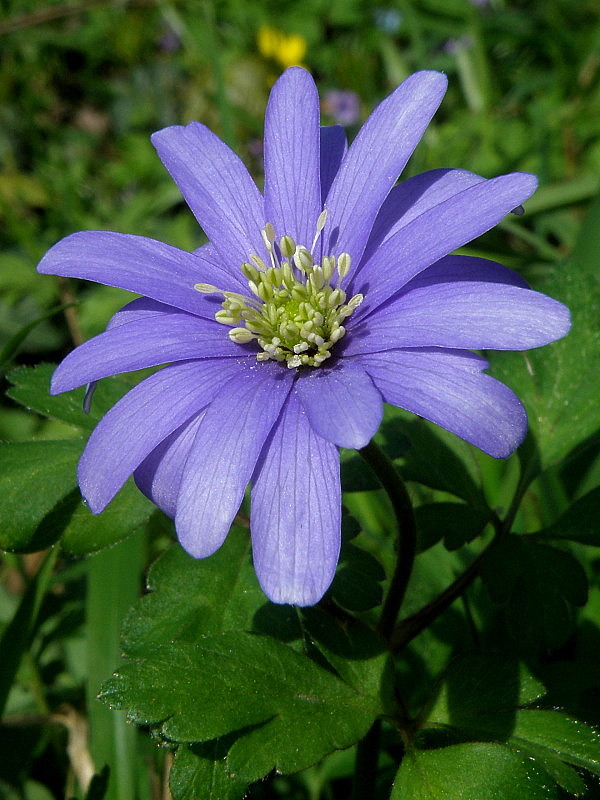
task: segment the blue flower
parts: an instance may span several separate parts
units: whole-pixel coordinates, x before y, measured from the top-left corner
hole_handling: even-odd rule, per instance
[[[508,388],[485,373],[486,361],[470,350],[534,348],[563,336],[569,329],[569,311],[559,303],[529,289],[520,277],[496,262],[449,254],[492,227],[533,193],[537,179],[521,172],[487,180],[463,170],[437,169],[395,184],[445,93],[446,78],[429,70],[412,75],[376,108],[348,149],[342,127],[319,127],[319,98],[311,76],[301,68],[291,68],[274,84],[265,119],[265,183],[263,196],[236,155],[201,123],[162,129],[151,140],[210,241],[192,254],[145,237],[100,231],[76,233],[55,245],[38,265],[41,272],[92,280],[142,294],[114,316],[105,332],[74,350],[55,371],[51,392],[60,393],[116,373],[168,364],[140,383],[109,411],[95,429],[79,464],[79,483],[93,513],[102,511],[132,472],[140,489],[173,519],[181,545],[195,557],[207,557],[222,545],[248,484],[252,483],[251,530],[255,569],[266,595],[275,602],[308,605],[318,601],[331,583],[339,555],[341,500],[338,447],[363,448],[377,431],[385,401],[430,419],[495,457],[507,457],[526,435],[526,416],[520,401]]]

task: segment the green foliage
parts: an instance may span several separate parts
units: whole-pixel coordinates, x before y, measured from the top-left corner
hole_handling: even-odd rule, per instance
[[[587,599],[587,579],[581,564],[569,552],[542,544],[523,536],[511,535],[503,539],[491,554],[484,567],[482,577],[494,601],[506,607],[508,630],[522,649],[555,649],[564,643],[572,631],[572,615],[569,605],[583,606]]]
[[[408,752],[395,780],[390,800],[400,800],[407,797],[413,797],[422,800],[488,800],[493,797],[504,797],[511,800],[524,797],[528,800],[549,800],[558,798],[557,790],[547,780],[547,775],[529,760],[501,745],[493,743],[476,742],[454,745],[443,749]]]
[[[600,388],[598,361],[600,354],[600,283],[598,276],[600,245],[600,201],[595,202],[583,223],[573,255],[569,261],[556,266],[543,287],[544,291],[565,303],[572,311],[573,327],[568,336],[544,349],[525,353],[494,354],[494,374],[514,388],[526,406],[536,447],[535,456],[541,469],[566,457],[577,447],[585,446],[600,427],[600,406],[597,401]],[[590,255],[586,260],[580,260],[585,253]]]

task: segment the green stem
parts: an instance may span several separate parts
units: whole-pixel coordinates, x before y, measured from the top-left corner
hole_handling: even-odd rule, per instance
[[[416,550],[416,528],[411,501],[403,481],[389,458],[372,440],[366,447],[359,451],[361,455],[377,476],[392,504],[398,529],[397,552],[396,563],[377,628],[378,632],[387,640],[391,637],[404,597],[413,566]]]
[[[357,745],[352,795],[350,800],[368,800],[375,797],[375,789],[381,730],[381,721],[377,719],[367,734]]]
[[[523,497],[536,473],[536,466],[534,460],[530,459],[522,468],[521,476],[506,516],[502,521],[495,514],[491,521],[495,529],[494,537],[488,545],[455,581],[436,597],[417,612],[403,620],[397,625],[391,637],[391,647],[393,652],[398,652],[427,627],[459,598],[479,574],[484,563],[500,539],[510,532]]]
[[[448,608],[454,603],[479,574],[484,562],[499,540],[501,535],[497,534],[484,550],[479,554],[465,571],[459,575],[455,581],[429,603],[411,616],[406,618],[397,626],[391,639],[392,652],[397,652],[404,647]]]
[[[366,447],[359,451],[361,455],[376,475],[391,501],[396,519],[398,534],[396,553],[396,562],[377,627],[377,631],[388,641],[392,636],[412,571],[416,550],[416,528],[411,501],[405,486],[391,461],[372,440]],[[377,719],[367,734],[357,745],[352,800],[369,800],[375,796],[375,789],[381,732],[381,720]],[[404,706],[400,699],[399,706]]]

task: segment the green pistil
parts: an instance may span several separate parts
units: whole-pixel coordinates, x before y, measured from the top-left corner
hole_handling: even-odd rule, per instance
[[[350,268],[351,260],[347,253],[324,258],[320,264],[314,264],[312,253],[305,247],[296,245],[290,236],[281,236],[278,251],[275,245],[275,230],[268,222],[262,234],[270,260],[270,266],[254,254],[241,267],[253,296],[246,296],[238,293],[221,291],[212,285],[198,284],[194,288],[204,293],[221,293],[225,299],[215,317],[218,322],[232,327],[228,336],[237,343],[247,343],[255,339],[263,350],[257,354],[257,361],[273,360],[286,363],[289,369],[303,366],[318,367],[331,356],[331,349],[345,334],[344,322],[362,302],[364,296],[357,294],[349,300],[340,285]],[[327,218],[324,210],[317,221],[317,231],[312,246],[313,251]]]

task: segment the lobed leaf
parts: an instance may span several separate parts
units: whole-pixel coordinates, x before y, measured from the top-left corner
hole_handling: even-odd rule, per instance
[[[502,540],[490,554],[484,565],[481,575],[493,600],[505,606],[508,629],[515,640],[526,650],[543,648],[554,649],[564,643],[570,634],[573,619],[568,605],[580,606],[585,604],[587,597],[587,578],[582,566],[569,552],[537,542],[529,536],[509,535]]]
[[[534,534],[537,538],[548,540],[554,540],[558,539],[574,541],[587,545],[600,546],[600,487],[596,487],[574,503],[554,524]]]
[[[58,539],[61,531],[54,527],[44,528],[43,521],[63,499],[69,493],[76,488],[76,466],[84,445],[80,440],[63,440],[59,441],[37,441],[1,444],[0,449],[0,495],[2,499],[0,506],[0,549],[17,552],[34,552],[48,547]]]
[[[231,774],[249,782],[268,774],[274,768],[286,773],[304,769],[334,750],[350,746],[364,735],[382,709],[372,698],[359,693],[305,656],[269,637],[230,631],[221,634],[201,637],[196,643],[155,644],[152,654],[142,659],[125,663],[103,687],[100,698],[111,707],[127,709],[130,718],[139,724],[156,726],[164,738],[179,742],[205,742],[237,731],[240,735],[229,751],[228,761]]]
[[[34,367],[19,367],[11,371],[7,376],[12,385],[7,393],[14,401],[43,416],[63,421],[89,431],[93,429],[102,415],[111,408],[132,386],[119,378],[106,379],[98,383],[94,391],[93,400],[89,414],[84,413],[83,406],[85,391],[84,387],[58,395],[50,395],[50,380],[56,366],[51,364],[40,364]]]
[[[227,748],[221,739],[211,742],[191,746],[183,745],[178,747],[169,776],[169,787],[174,800],[229,800],[243,800],[247,787],[246,782],[234,779],[229,774],[226,760]]]
[[[473,742],[438,749],[408,751],[395,778],[390,800],[404,800],[411,797],[420,800],[488,800],[495,798],[538,800],[550,800],[557,797],[556,789],[547,781],[547,775],[532,762],[500,744]]]

